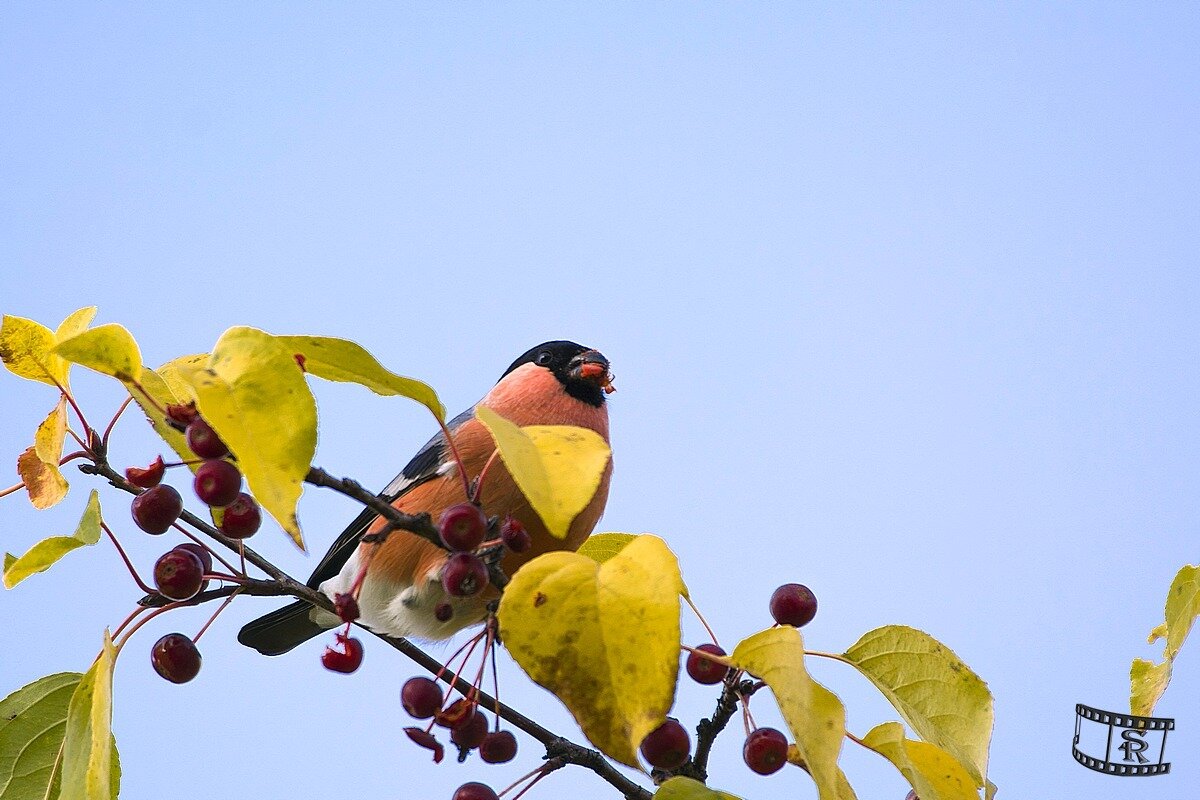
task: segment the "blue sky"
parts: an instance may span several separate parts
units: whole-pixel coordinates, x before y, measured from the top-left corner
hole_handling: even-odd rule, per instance
[[[1110,798],[1183,797],[1200,787],[1200,668],[1186,647],[1159,712],[1177,718],[1170,776],[1135,781],[1089,773],[1069,757],[1075,703],[1122,709],[1130,659],[1159,654],[1143,643],[1178,566],[1195,561],[1200,508],[1195,344],[1199,338],[1200,12],[1186,4],[885,4],[326,5],[7,4],[0,13],[0,310],[53,324],[82,304],[131,329],[150,364],[207,348],[230,325],[354,338],[396,370],[431,382],[453,412],[474,403],[515,356],[542,339],[571,338],[604,350],[618,378],[611,409],[616,471],[603,530],[654,531],[676,550],[693,593],[726,644],[766,627],[769,592],[787,580],[810,584],[822,606],[805,634],[813,648],[840,651],[876,625],[906,623],[939,637],[989,682],[997,701],[991,775],[1005,797]],[[513,765],[433,765],[403,737],[398,686],[417,669],[378,645],[351,679],[319,668],[320,642],[269,662],[233,642],[237,627],[271,603],[238,601],[204,638],[205,669],[191,685],[166,685],[134,651],[118,664],[115,728],[125,765],[125,798],[147,797],[190,776],[176,796],[448,797],[466,779],[504,785],[538,763],[530,739]],[[0,598],[0,694],[53,671],[82,670],[137,597],[110,548],[79,552]],[[421,409],[350,387],[321,385],[320,465],[382,487],[432,431]],[[761,779],[740,764],[740,735],[725,735],[715,749],[712,784],[749,798],[816,796],[798,769]],[[18,496],[0,502],[3,548],[15,551],[74,525],[87,493],[82,475],[60,508],[37,514]],[[42,386],[1,378],[0,453],[15,459],[54,400]],[[895,717],[864,681],[835,664],[812,669],[845,700],[854,733]],[[905,784],[882,760],[848,745],[843,762],[861,798],[902,799]],[[355,513],[349,502],[309,490],[300,514],[316,550]],[[552,728],[574,731],[562,707],[509,667],[504,698]],[[560,773],[531,796],[608,797],[607,786],[578,770]],[[115,461],[146,464],[159,448],[134,418],[121,426]],[[301,577],[313,564],[269,529],[254,544]],[[120,402],[115,388],[79,373],[76,387],[97,417]],[[689,726],[712,710],[712,692],[683,684],[676,709]],[[120,523],[135,560],[147,569],[166,545]],[[189,610],[146,629],[144,647],[169,630],[195,631],[208,613]],[[105,491],[106,516],[121,522],[126,501]]]

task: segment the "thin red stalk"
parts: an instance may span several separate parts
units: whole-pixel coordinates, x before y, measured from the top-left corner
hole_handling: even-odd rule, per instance
[[[88,449],[88,445],[71,429],[68,426],[67,432],[79,445],[85,449]]]
[[[712,643],[719,646],[719,643],[715,633],[697,607],[686,593],[684,599],[695,614],[709,635]]]
[[[148,586],[141,578],[132,564],[125,551],[106,523],[101,522],[101,526],[118,551],[128,570],[138,586],[144,591],[149,594],[158,594],[157,590]]]
[[[489,620],[489,624],[485,625],[486,639],[485,648],[479,669],[472,684],[472,688],[470,693],[471,697],[477,697],[480,690],[481,684],[488,660],[494,645],[494,632]]]
[[[449,430],[444,421],[439,417],[438,422],[453,457],[458,466],[458,470],[464,489],[464,497],[470,501],[471,495],[470,483],[466,473],[465,466]]]
[[[90,434],[93,430],[86,420],[85,416],[73,397],[57,380],[50,376],[51,381],[53,381],[55,386],[59,389],[63,397],[65,397],[77,416],[84,429],[85,432]],[[88,445],[82,445],[86,448]]]
[[[530,782],[515,795],[513,796],[512,800],[518,800],[536,784],[552,772],[563,765],[560,763],[549,762],[543,765],[534,779]]]
[[[22,482],[3,490],[0,490],[0,498],[4,497],[17,491],[23,488],[25,484]]]
[[[183,606],[187,602],[174,602],[155,609],[138,621],[133,626],[116,646],[117,650],[120,651],[132,636],[147,622],[163,613]]]
[[[63,457],[59,460],[59,466],[62,466],[71,461],[80,458],[90,457],[89,453],[85,451],[75,451]]]
[[[475,480],[475,487],[474,494],[471,500],[476,503],[481,502],[482,491],[484,480],[491,467],[499,455],[499,449],[495,448]]]
[[[126,618],[110,636],[115,639],[128,624],[141,614],[148,610],[148,607],[139,605],[134,611],[129,614]]]
[[[153,396],[149,394],[139,382],[134,381],[133,384],[135,388],[139,390],[149,403],[157,411],[165,416],[166,416],[166,411],[157,401]]]
[[[207,621],[193,638],[192,640],[194,644],[199,641],[201,637],[221,613],[232,601],[237,595],[236,591],[228,596],[214,612]]]
[[[492,646],[490,653],[493,682],[493,695],[495,702],[495,715],[496,713],[495,726],[496,730],[500,731],[500,709],[501,705],[498,681],[498,675],[496,655],[496,647]]]
[[[187,530],[181,526],[175,525],[181,532],[194,543],[200,546],[209,552],[212,557],[229,569],[231,573],[238,573],[237,569],[196,535]],[[243,567],[241,574],[244,576],[245,572]]]
[[[728,657],[724,657],[688,646],[680,644],[681,649],[685,651],[722,665],[732,668],[734,665],[729,661]]]
[[[109,440],[109,437],[118,420],[133,400],[132,396],[125,399],[107,426],[101,438],[102,444],[106,446]]]
[[[543,771],[545,765],[539,765],[538,767],[522,776],[498,793],[498,797],[502,797],[507,793],[531,778]]]

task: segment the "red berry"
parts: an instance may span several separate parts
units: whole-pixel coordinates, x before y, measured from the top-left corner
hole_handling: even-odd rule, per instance
[[[441,538],[447,549],[454,551],[472,551],[482,543],[487,530],[487,520],[480,506],[463,502],[447,508],[442,514],[438,522]]]
[[[183,503],[179,492],[169,485],[160,484],[135,497],[131,506],[134,522],[145,532],[156,535],[161,534],[168,530],[179,516],[183,508]]]
[[[781,769],[787,761],[788,742],[786,736],[781,732],[772,728],[758,728],[749,734],[743,746],[743,757],[746,764],[755,772],[761,775],[769,775]]]
[[[357,639],[338,632],[336,636],[338,644],[344,649],[336,650],[327,646],[321,658],[322,665],[333,671],[348,674],[357,670],[361,664],[363,657],[363,644]]]
[[[168,421],[181,430],[185,430],[187,426],[197,419],[199,415],[194,402],[190,402],[186,404],[169,404],[166,408],[166,413]]]
[[[510,731],[503,730],[487,734],[479,746],[480,756],[484,762],[494,764],[505,763],[513,759],[517,752],[517,741],[515,737]]]
[[[771,596],[769,604],[770,613],[777,623],[802,627],[813,619],[817,610],[817,601],[815,596],[809,588],[801,584],[789,583],[778,587]]]
[[[464,723],[453,728],[450,737],[451,741],[461,749],[469,750],[479,746],[487,735],[488,725],[486,717],[480,711],[475,710],[474,714]]]
[[[460,786],[455,792],[451,800],[498,800],[498,795],[488,785],[477,782],[470,782]]]
[[[402,686],[401,697],[402,706],[413,717],[419,719],[427,719],[433,717],[441,707],[444,697],[442,690],[436,682],[430,679],[422,677],[412,677]]]
[[[229,504],[223,508],[220,529],[226,536],[236,539],[246,539],[255,534],[261,525],[262,519],[260,507],[254,498],[249,494],[242,492]]]
[[[906,795],[905,800],[919,800],[918,796],[914,790],[910,790]]]
[[[205,420],[198,418],[188,424],[185,433],[188,446],[197,456],[207,459],[215,459],[222,458],[229,453],[229,449],[212,428]]]
[[[434,614],[436,619],[440,622],[447,622],[453,617],[454,611],[452,605],[447,602],[441,602],[435,606]]]
[[[165,465],[160,454],[147,468],[130,467],[126,469],[125,474],[128,481],[138,487],[148,489],[158,485],[161,481],[165,472]]]
[[[709,685],[721,682],[729,672],[729,668],[724,665],[694,653],[689,653],[686,663],[686,671],[691,678],[701,684]],[[696,646],[696,650],[721,656],[726,655],[725,650],[714,644],[707,643]]]
[[[646,736],[643,740],[640,747],[641,754],[651,766],[666,770],[675,769],[685,763],[690,753],[690,740],[687,732],[679,722],[672,718],[668,718],[665,722]]]
[[[432,734],[420,728],[414,727],[408,727],[403,729],[412,741],[422,747],[433,751],[433,759],[435,764],[440,763],[444,756],[444,748]]]
[[[192,542],[187,542],[176,546],[173,550],[185,550],[193,553],[199,557],[201,561],[204,574],[211,574],[213,563],[212,555],[208,549],[199,544]],[[204,580],[201,585],[200,590],[201,592],[205,591],[209,584],[209,580]]]
[[[176,601],[184,601],[193,597],[200,591],[204,572],[203,563],[199,556],[189,550],[175,549],[162,555],[155,564],[153,574],[156,587],[163,596]]]
[[[450,556],[443,570],[441,580],[444,591],[453,596],[466,597],[478,594],[489,582],[488,571],[483,561],[472,553],[458,552]]]
[[[434,717],[436,724],[442,727],[453,729],[469,722],[476,708],[475,704],[461,697],[444,709],[436,713]]]
[[[334,602],[335,611],[341,620],[346,623],[352,623],[360,617],[360,610],[356,599],[351,593],[335,593]]]
[[[525,552],[531,545],[531,536],[519,520],[511,516],[507,516],[502,524],[500,533],[502,541],[512,552],[519,553]]]
[[[180,633],[171,633],[160,638],[152,647],[151,656],[152,666],[159,675],[169,681],[179,684],[188,682],[198,674],[201,664],[201,655],[191,639]]]
[[[238,498],[241,489],[242,477],[236,466],[230,462],[222,460],[207,460],[197,470],[194,480],[194,489],[198,497],[207,504],[214,507],[228,506]]]

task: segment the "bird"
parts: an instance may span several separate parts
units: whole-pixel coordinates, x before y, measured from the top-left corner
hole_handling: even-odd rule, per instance
[[[516,359],[479,403],[446,423],[455,448],[449,448],[443,432],[432,437],[378,496],[405,514],[428,513],[435,522],[445,509],[468,500],[453,451],[457,449],[468,483],[476,478],[496,449],[490,434],[474,413],[482,405],[517,425],[570,425],[591,429],[609,442],[609,424],[606,395],[613,391],[609,360],[598,351],[567,340],[540,343]],[[446,595],[439,576],[450,552],[408,531],[392,530],[379,545],[361,543],[363,536],[384,529],[385,520],[368,507],[347,526],[318,564],[306,584],[331,598],[350,590],[366,557],[366,548],[379,547],[369,559],[358,597],[359,624],[384,635],[438,641],[486,618],[489,593],[465,598]],[[605,509],[612,470],[611,454],[592,500],[573,521],[564,539],[552,537],[499,458],[488,469],[479,498],[487,516],[513,517],[529,531],[532,546],[522,553],[506,552],[500,564],[509,576],[530,559],[552,550],[576,550],[590,534]],[[245,624],[237,640],[265,655],[280,655],[341,623],[338,616],[301,600]],[[441,620],[435,610],[448,602],[453,610],[449,619]]]

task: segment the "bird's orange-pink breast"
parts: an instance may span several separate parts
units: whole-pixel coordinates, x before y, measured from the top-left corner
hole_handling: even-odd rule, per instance
[[[479,402],[517,425],[571,425],[589,428],[608,440],[608,419],[606,406],[595,407],[571,397],[549,371],[527,363],[508,375]],[[530,533],[532,545],[524,554],[508,553],[501,564],[510,576],[522,564],[548,551],[577,549],[594,528],[605,508],[612,469],[611,458],[593,499],[572,524],[565,540],[551,536],[512,478],[499,457],[488,470],[483,482],[482,503],[487,516],[515,516]],[[371,574],[408,586],[442,565],[448,554],[433,543],[399,530],[388,537],[373,559]],[[446,507],[466,500],[459,475],[451,472],[414,488],[393,503],[400,510],[411,514],[428,512],[435,522]],[[474,417],[458,427],[452,435],[470,481],[478,476],[496,448],[488,430]],[[378,519],[370,530],[382,529],[384,522]]]

